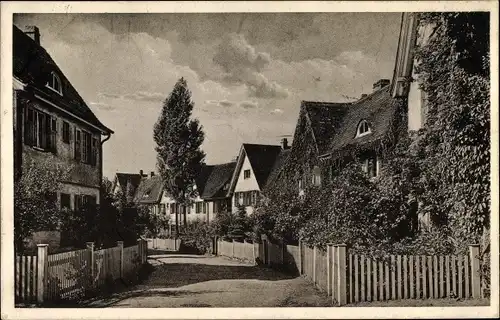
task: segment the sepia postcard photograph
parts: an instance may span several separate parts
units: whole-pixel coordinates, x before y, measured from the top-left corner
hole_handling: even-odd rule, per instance
[[[2,319],[116,319],[285,318],[498,317],[498,184],[498,3],[493,1],[311,2],[73,2],[6,2],[2,3],[1,171]]]

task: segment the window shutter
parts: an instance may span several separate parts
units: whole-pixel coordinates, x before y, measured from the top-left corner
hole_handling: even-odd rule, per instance
[[[91,165],[95,166],[97,165],[98,147],[97,148],[98,144],[97,138],[93,137],[92,138],[92,146],[91,161]]]
[[[24,132],[24,141],[26,145],[32,146],[34,142],[35,123],[34,120],[34,112],[32,108],[26,107],[25,112],[25,119]]]
[[[240,193],[236,192],[234,194],[234,206],[236,207],[238,206],[239,194]]]
[[[75,159],[79,161],[80,159],[81,161],[81,131],[75,128],[74,133],[75,131],[75,145],[74,149],[75,155]]]
[[[57,119],[54,117],[49,117],[47,118],[51,118],[51,124],[50,143],[50,150],[55,153],[56,153],[57,149],[57,143],[56,145],[57,137]]]

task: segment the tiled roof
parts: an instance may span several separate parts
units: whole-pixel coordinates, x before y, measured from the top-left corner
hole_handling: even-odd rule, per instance
[[[160,203],[163,187],[162,178],[158,175],[147,178],[142,178],[135,195],[134,200],[135,203],[144,204]]]
[[[202,198],[206,200],[218,198],[225,198],[228,190],[224,190],[224,186],[230,182],[234,171],[236,166],[236,162],[229,162],[231,163],[219,164],[210,166],[211,170],[207,180],[202,194]]]
[[[195,178],[196,188],[201,198],[210,175],[212,171],[214,166],[212,165],[203,165],[198,173]]]
[[[267,181],[275,163],[279,155],[282,150],[281,146],[271,145],[247,144],[243,144],[243,147],[252,167],[254,173],[257,181],[261,190],[265,187]]]
[[[134,191],[134,193],[136,189],[139,185],[141,181],[141,176],[140,174],[122,173],[116,173],[116,177],[121,188],[124,193],[126,192],[126,189],[129,182],[130,182]]]
[[[395,115],[396,109],[396,104],[389,91],[390,86],[386,86],[353,103],[335,103],[303,101],[302,105],[305,109],[312,128],[318,149],[320,155],[325,155],[344,148],[350,145],[358,145],[373,142],[385,136]],[[370,124],[372,133],[361,137],[356,138],[357,128],[361,120],[367,120]]]
[[[381,89],[354,103],[348,107],[348,111],[343,118],[340,127],[337,129],[333,139],[331,139],[327,153],[344,148],[350,145],[359,145],[373,142],[384,137],[388,131],[395,116],[397,104],[390,94],[389,90],[390,86],[386,86]],[[371,134],[360,137],[356,137],[357,130],[359,123],[363,120],[370,122]]]
[[[311,126],[318,150],[319,154],[321,154],[327,151],[331,142],[348,111],[350,103],[332,103],[326,102],[302,101],[302,106],[305,110]]]
[[[278,156],[276,160],[269,176],[266,183],[265,189],[271,188],[271,187],[276,181],[282,169],[286,164],[286,160],[287,161],[290,154],[291,149],[286,149],[288,150],[282,150]]]
[[[21,81],[32,87],[47,100],[59,106],[70,113],[88,122],[106,132],[112,133],[113,131],[100,122],[76,90],[71,84],[45,49],[39,45],[32,39],[17,27],[13,25],[13,75]],[[63,96],[45,87],[51,72],[56,72],[61,80],[63,88]]]

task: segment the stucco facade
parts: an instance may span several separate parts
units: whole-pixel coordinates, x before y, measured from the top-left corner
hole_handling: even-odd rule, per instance
[[[254,191],[260,193],[260,188],[257,181],[256,177],[250,162],[247,156],[245,154],[245,158],[241,167],[232,196],[232,212],[236,212],[238,209],[237,204],[242,205],[245,203],[244,200],[243,192],[249,192]],[[252,214],[254,210],[254,205],[245,205],[245,207],[247,214]],[[237,199],[234,197],[238,197]]]

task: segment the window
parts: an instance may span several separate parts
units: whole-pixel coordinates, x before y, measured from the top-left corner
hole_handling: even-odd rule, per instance
[[[371,129],[370,124],[365,120],[363,120],[359,123],[356,136],[359,137],[366,135],[371,133]]]
[[[362,162],[362,167],[363,171],[367,173],[370,178],[377,177],[378,175],[378,167],[379,165],[377,157],[374,155],[364,159]]]
[[[204,203],[201,201],[197,202],[196,203],[196,213],[198,214],[202,212],[202,208]]]
[[[98,147],[99,143],[97,138],[93,137],[90,133],[75,128],[75,143],[74,145],[75,149],[74,153],[76,161],[80,161],[94,166],[97,165],[98,153]]]
[[[166,209],[165,204],[161,203],[160,205],[159,203],[159,208],[160,214],[166,214]]]
[[[320,186],[321,184],[321,169],[317,166],[315,166],[313,170],[312,178],[312,182],[314,186]]]
[[[203,202],[203,214],[206,214],[208,210],[206,209],[208,209],[208,205],[210,204]]]
[[[47,87],[56,92],[62,95],[62,86],[60,78],[53,72],[52,72],[50,77],[46,85]]]
[[[82,209],[88,206],[90,207],[96,205],[96,196],[90,195],[75,195],[74,198],[74,206],[75,210]]]
[[[224,191],[227,191],[229,188],[229,183],[226,183],[223,188]]]
[[[55,153],[56,151],[57,122],[56,118],[38,110],[28,107],[26,110],[24,132],[24,144],[37,148]]]
[[[62,139],[64,143],[70,143],[70,126],[68,122],[64,121],[63,120],[62,135]]]
[[[170,210],[171,214],[176,214],[177,212],[177,207],[175,203],[171,203],[170,206]]]
[[[60,205],[61,209],[65,209],[63,208],[70,209],[71,207],[71,198],[70,194],[62,193],[60,195]]]
[[[249,179],[250,177],[250,170],[248,169],[249,170],[244,170],[244,179]]]

